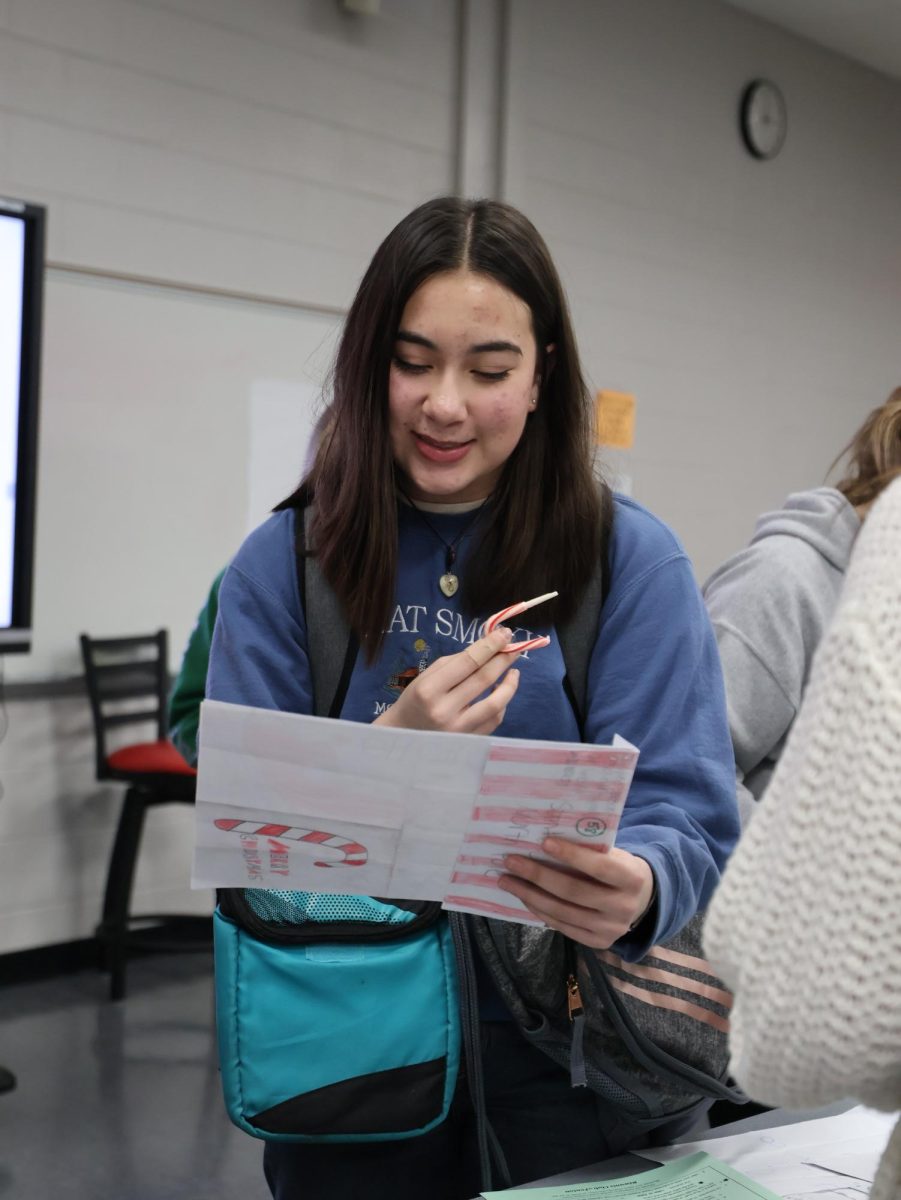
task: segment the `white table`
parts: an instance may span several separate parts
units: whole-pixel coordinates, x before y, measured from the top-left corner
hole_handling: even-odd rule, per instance
[[[851,1108],[854,1102],[842,1101],[819,1109],[796,1112],[788,1112],[782,1109],[774,1109],[710,1129],[697,1128],[674,1140],[674,1144],[696,1140],[702,1137],[709,1140],[749,1131],[775,1127],[818,1118],[836,1115]],[[658,1164],[634,1154],[625,1154],[600,1162],[586,1165],[571,1171],[522,1184],[510,1190],[521,1190],[565,1184],[614,1179],[656,1169]]]

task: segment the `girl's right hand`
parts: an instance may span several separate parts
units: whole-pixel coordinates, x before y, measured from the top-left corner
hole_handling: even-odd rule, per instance
[[[503,721],[507,706],[517,690],[520,672],[509,669],[520,653],[500,653],[510,643],[513,634],[509,627],[499,626],[496,630],[456,654],[439,658],[407,686],[397,701],[372,723],[385,726],[460,733],[491,734]]]

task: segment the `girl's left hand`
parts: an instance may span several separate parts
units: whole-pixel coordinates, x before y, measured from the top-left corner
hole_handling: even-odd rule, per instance
[[[654,874],[645,860],[625,850],[588,847],[558,838],[546,838],[542,844],[543,851],[560,863],[560,867],[518,855],[505,856],[504,865],[509,874],[500,877],[499,887],[519,898],[531,912],[547,925],[584,945],[604,950],[630,930],[646,913],[654,894]]]

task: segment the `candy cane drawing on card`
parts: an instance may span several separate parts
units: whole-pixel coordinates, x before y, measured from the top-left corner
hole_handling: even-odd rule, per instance
[[[326,849],[340,852],[343,856],[335,861],[315,861],[313,866],[325,868],[365,866],[368,859],[368,848],[353,840],[321,830],[312,830],[300,827],[235,819],[215,819],[214,826],[225,832],[274,838],[296,842],[318,850]]]

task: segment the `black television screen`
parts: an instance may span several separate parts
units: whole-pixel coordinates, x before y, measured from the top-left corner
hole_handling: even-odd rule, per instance
[[[39,206],[0,197],[0,653],[30,650],[34,548],[39,381],[44,255],[45,209]]]

